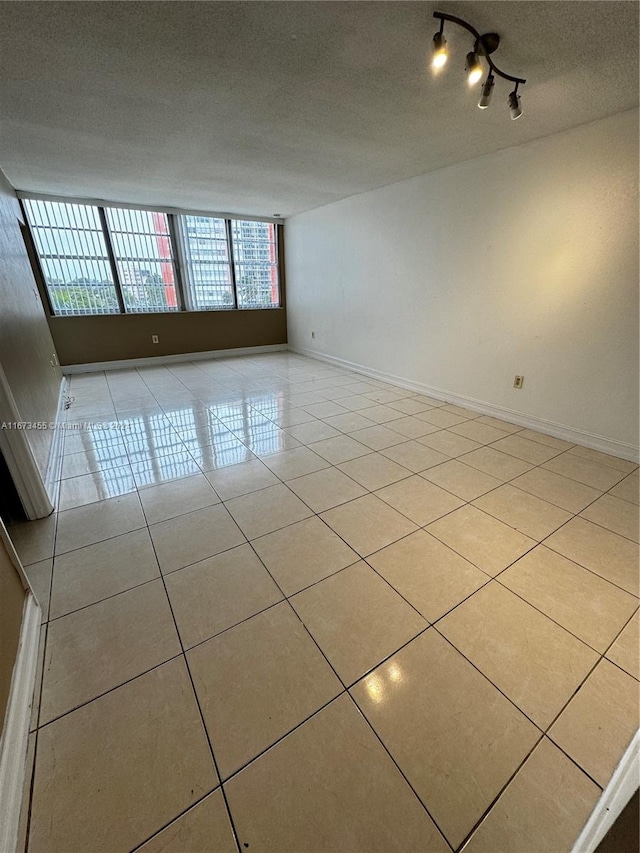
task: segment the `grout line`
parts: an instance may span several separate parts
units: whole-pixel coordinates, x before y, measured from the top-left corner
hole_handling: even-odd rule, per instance
[[[581,519],[596,527],[600,528],[600,529],[618,536],[635,545],[640,545],[640,541],[632,538],[624,534],[609,528],[600,523],[588,518],[581,513],[585,510],[573,517]],[[600,497],[603,497],[609,493],[607,492]],[[596,503],[600,498],[593,502]],[[629,505],[633,507],[633,504]],[[587,510],[589,507],[585,507]]]
[[[179,652],[131,676],[109,688],[77,704],[45,722],[39,724],[37,731],[40,731],[59,721],[78,710],[89,705],[94,701],[102,698],[112,693],[143,676],[147,675],[165,665],[180,658],[183,654]]]
[[[543,742],[547,738],[546,734],[542,734],[528,753],[497,794],[466,836],[456,850],[462,851],[465,846],[487,817],[502,795],[515,779],[534,752]],[[596,785],[602,793],[602,786],[596,782],[569,756],[562,750],[560,750],[574,765]],[[556,743],[551,741],[554,747],[558,748]]]
[[[222,787],[220,783],[207,792],[190,805],[184,809],[178,814],[153,833],[131,849],[130,853],[136,853],[144,847],[147,843],[188,813],[193,810],[202,803],[219,789]],[[234,840],[239,851],[239,846],[232,827],[232,835],[234,835]]]
[[[415,796],[418,802],[424,810],[448,847],[452,850],[454,849],[448,840],[444,832],[408,778],[372,724],[363,712],[349,691],[348,694],[351,701],[382,747],[392,762]]]
[[[544,740],[544,734],[541,734],[531,749],[525,756],[507,780],[470,830],[455,850],[461,851],[469,841],[487,817],[502,795],[515,779],[518,774],[532,755],[536,748],[541,745]]]
[[[599,656],[587,674],[574,691],[553,719],[545,731],[546,734],[555,724],[569,704],[585,684],[587,680],[596,668],[606,657],[607,652],[610,650],[622,632],[633,619],[638,609],[629,617],[620,630],[602,653],[597,652]]]
[[[69,616],[74,615],[96,605],[110,600],[131,591],[139,588],[160,579],[160,573],[157,577],[149,578],[124,589],[110,594],[103,597],[60,614],[48,620],[46,624],[51,625]]]

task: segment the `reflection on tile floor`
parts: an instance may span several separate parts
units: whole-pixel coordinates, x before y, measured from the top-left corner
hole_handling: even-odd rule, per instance
[[[57,514],[43,521],[13,526],[11,534],[43,607],[44,624],[30,747],[36,768],[25,784],[21,844],[28,853],[115,853],[172,851],[445,853],[452,850],[530,853],[533,836],[542,850],[569,851],[638,725],[638,468],[631,463],[298,355],[277,353],[73,376]]]

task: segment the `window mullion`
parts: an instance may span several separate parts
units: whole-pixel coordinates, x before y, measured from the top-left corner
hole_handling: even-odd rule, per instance
[[[191,300],[187,296],[185,285],[185,275],[183,234],[179,218],[174,214],[167,214],[170,241],[172,245],[172,251],[175,282],[179,311],[192,310]]]
[[[104,208],[99,206],[98,210],[103,232],[108,257],[113,279],[120,312],[122,314],[126,313],[126,310],[123,297],[119,273],[113,249],[110,231]]]
[[[238,300],[236,272],[233,242],[231,219],[226,219],[225,223],[227,239],[227,248],[229,261],[229,265],[232,287],[234,303],[232,308],[237,309],[239,304]]]
[[[274,226],[275,232],[276,271],[278,286],[278,307],[284,307],[286,298],[285,287],[284,250],[282,251],[284,247],[284,229],[282,225],[277,224]]]

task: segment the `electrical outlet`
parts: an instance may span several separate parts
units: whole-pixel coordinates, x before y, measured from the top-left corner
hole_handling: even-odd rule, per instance
[[[311,334],[311,338],[314,339],[315,339],[315,331],[312,331]]]
[[[517,389],[521,389],[523,387],[524,377],[525,376],[519,375],[515,375],[514,380],[513,387]]]
[[[153,335],[152,336],[152,343],[154,344],[158,344],[159,342],[159,336],[155,334]]]

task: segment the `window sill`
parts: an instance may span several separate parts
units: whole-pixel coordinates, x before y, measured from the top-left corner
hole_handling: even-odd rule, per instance
[[[99,313],[75,314],[71,315],[53,314],[48,315],[53,319],[60,320],[102,317],[118,318],[129,317],[172,316],[179,316],[189,314],[197,314],[197,315],[210,313],[214,314],[241,313],[245,313],[255,311],[265,312],[280,311],[284,311],[284,306],[235,308],[182,310],[170,311],[131,312],[117,313]]]

